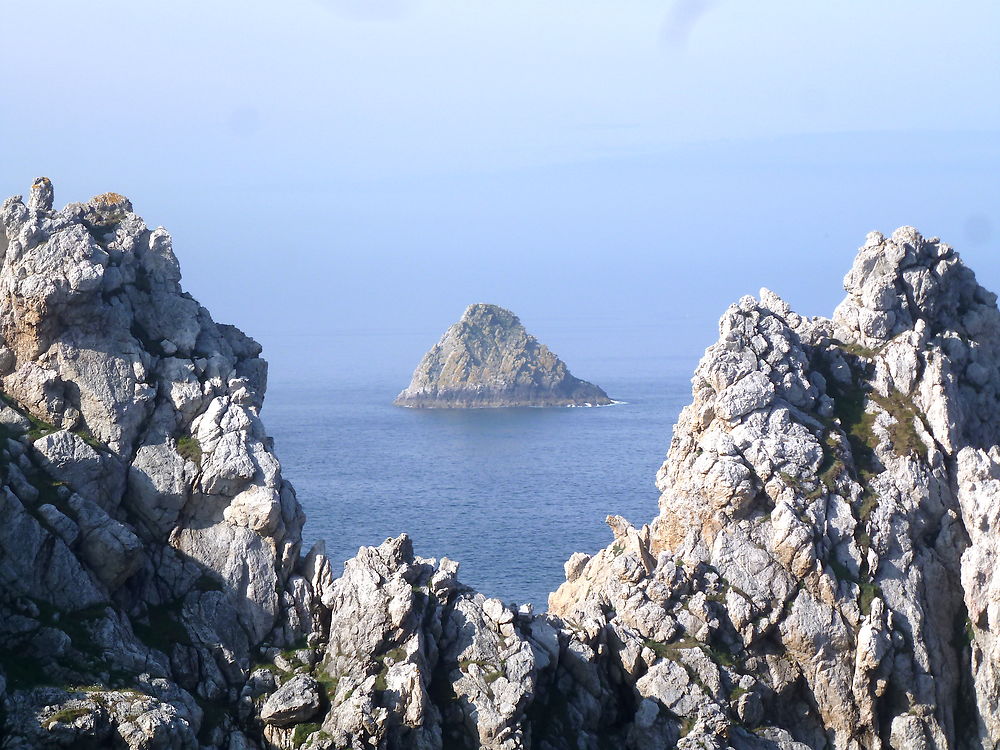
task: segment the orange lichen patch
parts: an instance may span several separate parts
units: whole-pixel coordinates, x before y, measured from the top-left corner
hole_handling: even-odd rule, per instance
[[[44,186],[51,185],[51,180],[46,177],[39,177],[33,182],[32,188],[35,188]]]
[[[109,192],[93,197],[90,202],[101,206],[110,206],[125,202],[128,200],[125,196],[114,192]]]

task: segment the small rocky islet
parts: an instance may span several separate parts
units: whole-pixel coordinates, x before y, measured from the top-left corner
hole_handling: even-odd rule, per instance
[[[531,335],[512,312],[496,305],[479,303],[469,306],[459,321],[448,329],[439,342],[426,353],[417,367],[408,387],[397,396],[394,405],[413,408],[465,408],[602,406],[614,403],[600,387],[573,376],[563,361]]]
[[[125,197],[112,193],[54,210],[51,184],[44,179],[0,207],[0,744],[3,750],[62,748],[132,750],[602,750],[874,750],[995,748],[1000,742],[1000,437],[1000,310],[952,248],[909,227],[868,236],[844,282],[847,295],[830,318],[800,316],[768,289],[741,299],[721,317],[719,340],[704,353],[657,479],[660,512],[647,526],[608,516],[613,540],[603,551],[573,554],[546,613],[485,596],[460,582],[455,560],[419,557],[406,534],[360,550],[337,575],[321,544],[302,549],[303,514],[259,417],[267,376],[259,345],[233,327],[220,324],[180,286],[180,269],[167,231],[148,228]]]

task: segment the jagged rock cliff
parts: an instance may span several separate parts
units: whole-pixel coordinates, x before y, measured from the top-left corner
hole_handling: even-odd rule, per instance
[[[495,305],[473,304],[468,307],[459,322],[449,328],[441,339],[423,358],[416,369],[410,384],[396,399],[395,405],[422,408],[472,408],[526,406],[559,406],[608,405],[612,402],[601,388],[573,376],[561,360],[529,334],[514,314]]]
[[[459,583],[455,561],[419,558],[406,535],[361,550],[337,578],[321,546],[300,555],[301,512],[280,471],[258,417],[265,380],[258,346],[184,296],[167,233],[145,228],[124,197],[109,195],[53,212],[51,184],[40,179],[28,199],[4,202],[0,276],[0,426],[0,689],[1,748],[218,748],[596,750],[603,748],[870,749],[1000,747],[997,624],[1000,584],[995,579],[1000,517],[1000,316],[995,301],[947,246],[904,227],[888,238],[872,233],[845,280],[848,295],[831,319],[801,317],[767,289],[730,307],[694,376],[692,404],[683,410],[659,478],[660,515],[641,529],[612,515],[613,544],[593,555],[574,554],[545,614],[489,598]]]
[[[662,510],[651,526],[629,531],[642,554],[628,557],[611,549],[574,564],[567,583],[550,599],[551,610],[569,621],[593,618],[594,627],[628,637],[661,654],[635,683],[637,693],[689,721],[702,742],[723,747],[738,727],[777,726],[810,748],[973,748],[998,746],[996,616],[997,587],[991,562],[997,543],[998,403],[1000,320],[994,295],[981,287],[950,247],[904,227],[888,238],[871,233],[844,282],[848,295],[831,320],[802,318],[767,289],[732,306],[721,320],[721,340],[707,351],[693,379],[694,402],[680,416],[666,462],[658,475]],[[675,721],[661,710],[656,721],[666,732]],[[703,575],[708,585],[675,584]],[[682,687],[679,668],[693,677]],[[635,584],[623,574],[635,569]]]
[[[303,514],[281,472],[258,417],[267,375],[258,345],[233,327],[216,324],[205,309],[181,290],[178,264],[165,229],[148,230],[125,197],[111,193],[54,211],[52,184],[45,177],[35,181],[27,204],[18,195],[3,202],[0,280],[0,480],[0,694],[4,698],[3,747],[196,747],[234,736],[235,722],[218,708],[236,704],[260,642],[282,643],[291,573],[298,558]]]

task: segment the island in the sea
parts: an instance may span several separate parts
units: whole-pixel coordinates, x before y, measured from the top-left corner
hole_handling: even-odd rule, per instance
[[[609,514],[612,538],[600,552],[572,554],[545,613],[490,597],[462,583],[454,559],[420,557],[406,533],[360,550],[341,567],[321,543],[303,549],[304,514],[259,416],[268,379],[260,345],[231,325],[220,324],[180,285],[181,271],[168,231],[148,228],[126,197],[113,192],[55,210],[51,181],[40,177],[27,197],[0,201],[0,747],[4,750],[455,750],[695,750],[911,750],[997,750],[1000,739],[1000,308],[952,248],[909,227],[869,234],[844,282],[847,294],[830,318],[801,316],[766,288],[729,306],[692,379],[691,401],[680,414],[657,478],[659,513],[646,526]],[[510,313],[477,305],[466,314],[487,332],[516,326]],[[477,532],[454,513],[455,535]]]
[[[508,310],[492,304],[473,304],[468,307],[460,320],[449,328],[441,339],[423,358],[415,370],[409,386],[398,395],[394,403],[399,406],[418,408],[473,408],[587,406],[608,405],[614,403],[600,387],[573,376],[563,361],[526,331],[517,316]]]

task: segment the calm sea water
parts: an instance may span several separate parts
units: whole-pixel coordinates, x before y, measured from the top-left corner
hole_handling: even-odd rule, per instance
[[[285,380],[272,374],[263,416],[286,476],[294,485],[308,518],[304,534],[306,545],[323,538],[337,569],[363,545],[375,545],[404,531],[412,537],[418,556],[451,558],[460,562],[459,579],[487,594],[511,602],[529,602],[544,610],[548,596],[564,579],[563,564],[574,551],[595,552],[613,539],[603,519],[610,513],[622,515],[637,525],[649,522],[657,512],[656,472],[668,448],[672,427],[682,406],[690,400],[691,357],[660,360],[639,374],[591,376],[624,405],[597,408],[454,410],[409,410],[390,405],[395,395],[405,384],[396,378],[343,376],[331,382]]]

